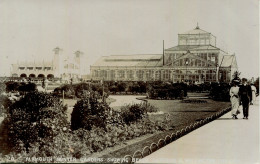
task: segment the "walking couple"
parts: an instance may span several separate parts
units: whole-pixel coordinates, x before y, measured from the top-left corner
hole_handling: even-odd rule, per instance
[[[242,80],[242,85],[239,86],[240,83],[239,79],[234,79],[232,82],[232,86],[230,90],[230,98],[232,106],[231,114],[233,119],[238,119],[237,116],[240,113],[239,108],[239,107],[242,103],[243,109],[243,119],[248,119],[249,108],[249,104],[252,100],[252,92],[251,87],[252,86],[248,85],[247,80],[248,79],[244,78]]]

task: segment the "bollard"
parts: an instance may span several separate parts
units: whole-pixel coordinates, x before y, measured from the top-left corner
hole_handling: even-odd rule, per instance
[[[193,126],[193,130],[194,130],[198,127],[195,126],[198,124],[194,124]]]
[[[180,133],[181,137],[182,136],[185,134],[185,130],[183,128]]]
[[[173,141],[177,138],[175,133],[172,133],[171,136],[171,140]]]
[[[200,127],[200,123],[198,122],[195,123],[197,128]]]
[[[153,152],[157,150],[158,150],[158,145],[157,144],[153,142],[150,146],[150,150]]]
[[[143,155],[141,151],[137,150],[137,152],[136,150],[133,156],[133,158],[143,158]]]
[[[189,127],[188,125],[185,129],[185,130],[186,135],[189,131]]]
[[[215,116],[213,114],[211,117],[212,122],[214,120]]]
[[[149,146],[145,146],[142,151],[142,156],[144,157],[152,153],[152,152]]]
[[[159,139],[158,144],[157,142],[158,148],[161,148],[165,146],[166,144],[164,139]]]
[[[124,155],[124,160],[125,162],[123,163],[133,163],[132,161],[133,157],[130,155],[126,155],[125,157]]]
[[[171,138],[168,134],[165,138],[165,143],[168,144],[173,140]]]
[[[180,132],[179,129],[176,133],[176,139],[180,137]]]

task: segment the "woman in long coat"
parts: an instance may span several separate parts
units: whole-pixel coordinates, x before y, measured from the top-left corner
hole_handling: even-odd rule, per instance
[[[255,88],[254,84],[251,84],[252,95],[252,99],[251,104],[252,106],[255,102],[256,98],[256,86]]]
[[[238,119],[237,116],[240,112],[238,109],[240,104],[239,93],[239,88],[238,83],[239,85],[239,80],[233,80],[231,89],[230,90],[230,99],[232,106],[231,114],[233,119]]]

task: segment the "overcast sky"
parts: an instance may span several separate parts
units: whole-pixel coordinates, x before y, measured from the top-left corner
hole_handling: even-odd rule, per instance
[[[69,0],[0,0],[0,76],[9,75],[10,69],[10,64],[19,61],[34,60],[50,60],[53,55],[53,49],[58,46],[63,49],[63,54],[67,55],[71,55],[78,50],[84,52],[85,72],[89,72],[89,66],[95,62],[100,56],[117,55],[142,54],[162,54],[162,40],[165,40],[165,48],[169,48],[177,45],[177,34],[188,31],[195,28],[198,21],[201,29],[210,32],[217,37],[217,46],[231,54],[235,53],[237,58],[238,65],[243,77],[257,77],[259,74],[259,56],[258,50],[259,44],[258,40],[259,36],[259,6],[257,0],[79,0],[75,1]]]

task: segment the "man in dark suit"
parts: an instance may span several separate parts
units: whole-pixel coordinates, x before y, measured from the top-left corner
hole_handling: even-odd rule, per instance
[[[241,97],[240,98],[240,105],[242,102],[243,110],[243,115],[244,115],[243,119],[248,119],[249,107],[249,103],[251,102],[252,98],[252,93],[251,86],[247,84],[247,79],[245,78],[242,79],[242,84],[239,89],[239,93]]]

